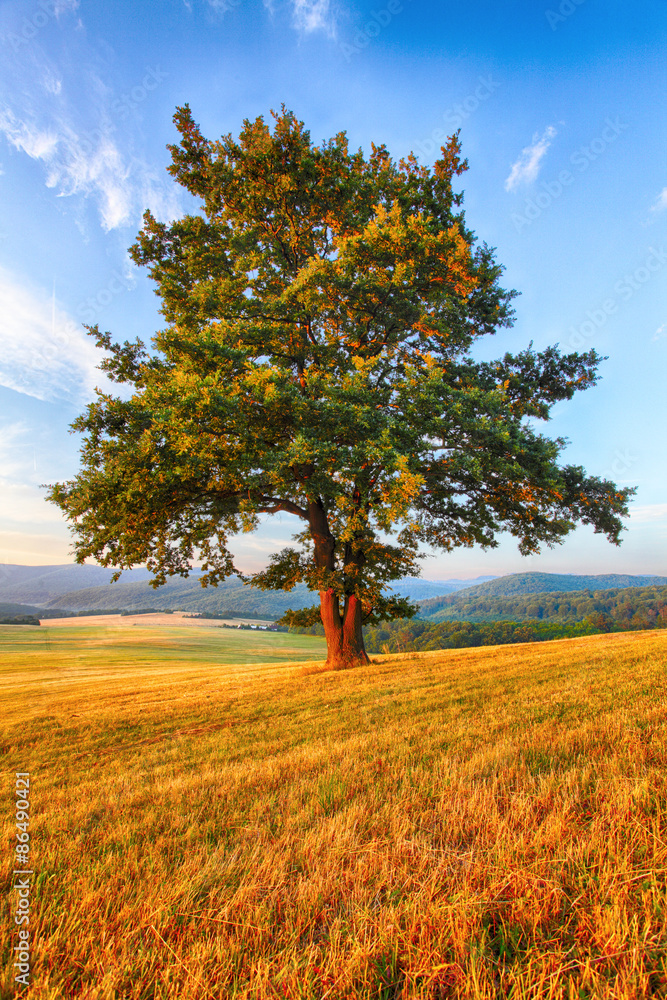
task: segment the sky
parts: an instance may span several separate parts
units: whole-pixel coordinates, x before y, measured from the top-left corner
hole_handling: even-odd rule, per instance
[[[346,130],[352,149],[384,144],[396,160],[413,151],[424,165],[433,164],[446,137],[458,129],[469,170],[460,178],[467,224],[504,265],[503,286],[517,290],[515,325],[480,344],[477,356],[491,358],[527,347],[596,350],[604,356],[598,385],[555,407],[542,432],[570,440],[562,460],[636,490],[620,549],[586,527],[577,528],[561,546],[522,558],[512,537],[503,536],[498,549],[429,553],[421,575],[432,580],[523,572],[667,574],[667,115],[666,3],[662,0],[529,0],[162,0],[104,3],[82,0],[1,0],[0,13],[0,564],[46,565],[73,562],[70,531],[59,509],[45,500],[43,485],[72,479],[78,471],[81,438],[68,428],[107,380],[97,368],[102,356],[82,324],[98,324],[118,341],[150,338],[164,323],[150,278],[127,256],[147,207],[165,223],[196,209],[196,202],[167,175],[168,144],[178,141],[173,111],[187,102],[205,137],[215,139],[284,104],[304,122],[316,144]],[[299,530],[292,517],[268,518],[257,534],[236,539],[237,566],[256,571]]]

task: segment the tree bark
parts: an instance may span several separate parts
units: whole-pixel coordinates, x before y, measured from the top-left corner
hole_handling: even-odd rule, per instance
[[[366,653],[363,639],[362,618],[362,602],[355,594],[346,598],[342,625],[343,637],[343,657],[346,663],[354,665],[370,663],[370,659]]]
[[[338,595],[331,589],[320,592],[320,612],[324,628],[327,645],[327,664],[335,669],[343,669],[372,662],[365,651],[362,627],[362,605],[358,597],[351,595],[345,599],[343,615],[341,615]]]
[[[332,588],[320,591],[320,610],[327,646],[327,664],[334,669],[343,669],[371,662],[364,648],[362,625],[362,608],[360,599],[355,595],[346,595],[342,615],[339,596]],[[315,551],[315,563],[317,568],[333,571],[335,567],[335,539],[331,534],[325,512],[320,501],[309,503],[309,523]]]

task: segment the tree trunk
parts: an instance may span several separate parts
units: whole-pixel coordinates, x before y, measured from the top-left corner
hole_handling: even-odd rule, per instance
[[[344,612],[341,617],[338,595],[332,589],[320,592],[321,614],[327,645],[327,664],[335,669],[344,669],[354,666],[370,663],[363,641],[361,601],[353,595],[346,598]]]
[[[353,594],[346,598],[343,622],[343,654],[345,661],[353,665],[371,662],[365,650],[362,626],[362,604],[360,599]]]
[[[320,612],[327,644],[327,664],[334,669],[344,669],[357,665],[370,663],[363,641],[361,601],[354,595],[346,596],[342,615],[338,596],[332,588],[320,591]],[[309,505],[309,522],[315,550],[315,563],[317,568],[333,571],[335,567],[335,540],[331,534],[326,516],[321,503],[314,502]]]

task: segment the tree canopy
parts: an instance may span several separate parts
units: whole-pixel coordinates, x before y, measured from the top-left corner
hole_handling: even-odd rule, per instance
[[[114,381],[128,385],[123,398],[100,392],[72,428],[85,432],[81,470],[74,480],[51,487],[49,497],[72,519],[77,562],[91,557],[121,570],[145,562],[156,586],[202,559],[204,586],[238,573],[231,549],[234,534],[256,530],[262,515],[286,512],[302,522],[292,545],[271,558],[267,569],[244,579],[256,587],[292,589],[299,581],[320,594],[320,605],[285,616],[294,625],[323,621],[330,664],[343,667],[366,660],[361,626],[411,614],[417,609],[387,591],[392,580],[419,573],[420,547],[496,546],[498,532],[511,532],[524,555],[560,542],[581,521],[617,544],[631,490],[585,474],[583,467],[558,464],[566,442],[539,434],[535,422],[547,420],[552,405],[597,382],[597,352],[562,354],[557,347],[507,354],[490,363],[472,357],[475,341],[511,325],[513,292],[502,289],[494,252],[467,228],[454,180],[466,170],[457,133],[448,140],[431,169],[411,155],[395,164],[384,145],[350,153],[345,132],[315,146],[302,122],[283,107],[270,126],[261,118],[245,122],[239,136],[206,141],[186,105],[174,114],[181,142],[171,147],[170,174],[201,202],[201,209],[167,226],[148,213],[130,254],[150,271],[166,322],[149,352],[140,340],[118,344],[95,326],[88,331],[108,353],[101,366]]]

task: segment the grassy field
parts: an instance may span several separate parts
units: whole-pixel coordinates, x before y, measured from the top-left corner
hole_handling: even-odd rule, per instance
[[[327,673],[318,662],[295,662],[323,648],[309,637],[184,629],[24,628],[0,628],[3,797],[2,999],[13,996],[12,947],[17,943],[11,877],[14,860],[14,772],[31,772],[32,960],[30,1000],[85,998],[136,1000],[403,998],[667,998],[667,635],[664,631],[616,634],[537,644],[378,657],[369,667]]]

